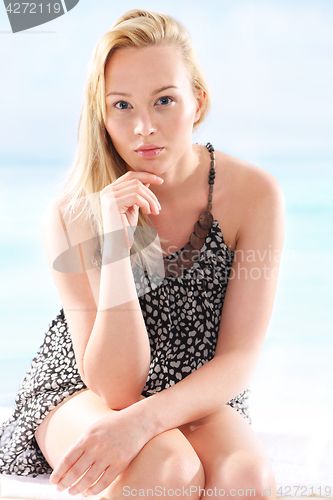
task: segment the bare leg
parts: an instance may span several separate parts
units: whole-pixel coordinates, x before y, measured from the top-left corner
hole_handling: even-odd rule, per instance
[[[268,459],[267,453],[261,441],[247,422],[238,412],[227,404],[223,408],[197,421],[181,426],[180,428],[197,453],[204,468],[206,480],[205,490],[211,489],[215,492],[212,498],[231,497],[235,500],[248,497],[265,500],[276,500],[276,481]],[[222,490],[219,495],[219,489],[226,491],[224,495]]]
[[[95,500],[100,499],[110,500],[120,498],[124,500],[124,487],[128,491],[136,490],[139,497],[139,489],[144,489],[147,497],[147,488],[151,489],[150,496],[156,487],[165,488],[166,494],[162,494],[163,498],[168,498],[167,491],[179,489],[181,493],[177,498],[183,498],[183,488],[197,487],[198,494],[192,494],[190,499],[195,500],[199,498],[199,487],[203,488],[205,481],[203,467],[197,455],[188,441],[178,429],[174,429],[156,436],[145,445],[137,456],[123,472],[115,479],[111,485],[98,495],[88,497]],[[88,427],[99,419],[106,416],[112,412],[96,394],[86,389],[75,394],[64,401],[48,414],[35,433],[37,442],[49,464],[54,468],[72,444]],[[170,497],[176,497],[170,493]]]

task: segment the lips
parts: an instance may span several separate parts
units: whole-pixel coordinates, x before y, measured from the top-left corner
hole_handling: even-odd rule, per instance
[[[158,145],[152,144],[142,144],[134,151],[143,151],[157,149],[162,149],[162,147]]]
[[[157,156],[161,153],[164,148],[164,147],[159,146],[154,144],[141,144],[135,151],[138,155],[144,158],[153,158]]]

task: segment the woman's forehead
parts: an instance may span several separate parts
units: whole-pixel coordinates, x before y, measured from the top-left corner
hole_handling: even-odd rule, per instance
[[[180,49],[170,45],[155,45],[141,48],[125,48],[117,49],[111,56],[105,68],[106,93],[115,92],[122,89],[122,92],[126,92],[126,88],[143,85],[150,87],[158,88],[170,85],[179,87],[187,84],[188,76],[187,72]]]

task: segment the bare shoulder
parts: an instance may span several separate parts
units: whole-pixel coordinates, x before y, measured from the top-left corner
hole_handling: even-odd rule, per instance
[[[228,194],[227,198],[230,209],[230,215],[232,222],[232,228],[228,230],[230,235],[229,240],[234,242],[234,247],[239,238],[240,234],[250,230],[256,224],[261,227],[270,218],[279,219],[282,226],[285,212],[285,196],[281,185],[277,179],[269,172],[259,166],[228,154],[218,151],[216,153],[217,168],[220,167],[223,173],[222,177],[222,181]]]
[[[84,218],[78,218],[69,222],[69,218],[64,215],[64,205],[60,198],[54,198],[45,210],[42,219],[42,232],[45,250],[50,270],[59,293],[64,309],[86,310],[89,306],[90,309],[96,309],[96,305],[93,299],[89,279],[95,271],[91,266],[93,255],[93,245],[86,245],[85,242],[89,243],[94,235],[90,225],[86,222]]]
[[[64,201],[59,197],[55,197],[46,208],[43,214],[41,224],[42,222],[42,228],[43,236],[47,237],[52,235],[53,240],[59,236],[66,237],[71,240],[71,244],[76,244],[76,243],[92,237],[92,229],[89,223],[81,217],[70,219],[66,214],[64,208],[65,208]]]
[[[253,196],[262,192],[263,196],[268,191],[276,192],[276,195],[284,197],[282,188],[279,182],[270,172],[259,166],[241,159],[219,151],[217,151],[216,154],[217,160],[225,171],[230,181],[232,181],[235,187],[241,191],[239,193],[242,197],[245,193],[249,196]]]

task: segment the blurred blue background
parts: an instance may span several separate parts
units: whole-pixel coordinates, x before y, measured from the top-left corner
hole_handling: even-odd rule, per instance
[[[216,148],[256,164],[272,173],[283,187],[287,202],[286,233],[276,300],[261,359],[252,384],[251,409],[254,427],[261,430],[282,429],[286,432],[306,431],[320,427],[324,433],[333,415],[333,309],[332,305],[333,259],[333,60],[333,3],[329,0],[236,0],[177,1],[156,0],[144,1],[80,0],[79,4],[67,14],[49,23],[22,33],[12,34],[5,9],[0,6],[1,113],[0,118],[0,199],[1,222],[0,275],[0,406],[12,406],[19,382],[41,342],[48,325],[60,309],[61,304],[46,263],[41,235],[40,220],[46,205],[58,191],[75,153],[78,123],[87,64],[97,41],[122,13],[136,7],[165,11],[183,22],[191,34],[212,92],[213,106],[209,117],[193,138],[194,142],[212,142]]]

